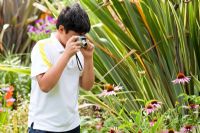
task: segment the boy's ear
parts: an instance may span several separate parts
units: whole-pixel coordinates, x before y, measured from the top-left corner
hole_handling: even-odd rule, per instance
[[[63,33],[65,30],[63,25],[59,25],[58,31],[61,33]]]
[[[66,31],[63,25],[59,25],[58,31],[61,33],[66,33],[67,35],[68,31]]]

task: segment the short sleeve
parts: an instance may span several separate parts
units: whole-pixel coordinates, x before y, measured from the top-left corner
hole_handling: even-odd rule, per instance
[[[31,54],[31,78],[32,78],[42,73],[43,73],[47,72],[50,67],[51,67],[50,58],[50,52],[49,54],[46,48],[45,49],[45,44],[39,44],[37,43],[33,48]]]

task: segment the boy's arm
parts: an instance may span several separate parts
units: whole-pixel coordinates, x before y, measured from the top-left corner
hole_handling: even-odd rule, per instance
[[[44,92],[49,92],[54,86],[58,81],[66,65],[69,60],[70,57],[69,57],[68,53],[64,52],[61,56],[61,57],[57,63],[58,64],[53,65],[46,73],[42,73],[42,74],[36,76],[36,78],[40,87],[40,89]]]
[[[91,90],[94,83],[94,78],[95,80],[94,73],[93,58],[94,45],[89,42],[88,43],[89,47],[88,45],[87,49],[81,49],[81,51],[84,57],[84,69],[81,77],[80,78],[80,85],[83,89],[87,90]]]
[[[65,50],[59,59],[57,63],[52,66],[47,72],[37,75],[36,78],[40,87],[43,92],[49,92],[55,85],[58,81],[63,71],[69,60],[74,54],[80,50],[81,46],[80,47],[80,42],[75,42],[73,41],[77,40],[77,36],[74,36],[70,38],[66,45]]]

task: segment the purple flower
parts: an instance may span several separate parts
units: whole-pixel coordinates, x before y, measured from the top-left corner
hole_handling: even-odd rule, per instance
[[[6,102],[14,102],[16,100],[13,98],[9,98],[11,99],[7,99]]]
[[[51,32],[51,30],[45,30],[46,35],[47,34]]]
[[[1,88],[2,91],[6,92],[10,91],[13,92],[14,91],[14,87],[12,86],[7,86],[9,87]]]
[[[12,106],[15,100],[14,98],[11,98],[6,100],[6,104],[8,107]]]
[[[37,29],[33,26],[29,25],[28,28],[28,32],[32,33],[36,32]]]
[[[56,20],[52,17],[51,16],[47,16],[47,21],[52,24],[56,24]]]
[[[43,23],[44,23],[44,20],[43,19],[39,19],[35,21],[36,24]]]
[[[28,34],[30,38],[36,41],[40,38],[46,38],[49,34],[50,32],[55,30],[55,26],[54,26],[56,23],[55,19],[47,14],[43,14],[45,15],[41,15],[40,19],[36,20],[35,22],[35,26],[34,26],[29,25],[28,28],[28,33],[30,34]]]
[[[180,83],[184,84],[189,82],[191,78],[189,76],[185,76],[182,72],[179,72],[176,79],[172,81],[174,84],[180,84]]]
[[[10,90],[10,88],[8,87],[4,87],[6,88],[1,88],[2,91],[6,92]]]
[[[47,28],[47,24],[44,24],[40,26],[39,29],[43,30]]]

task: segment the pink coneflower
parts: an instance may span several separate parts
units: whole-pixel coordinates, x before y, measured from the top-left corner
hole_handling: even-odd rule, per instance
[[[160,102],[157,100],[152,100],[148,102],[145,107],[145,110],[148,115],[153,112],[160,108],[161,108],[161,106],[162,102]]]
[[[148,115],[151,113],[155,111],[155,109],[152,104],[148,104],[147,106],[146,104],[145,110]]]
[[[151,105],[153,105],[154,108],[161,108],[161,106],[162,102],[160,102],[157,100],[152,100],[150,101]]]
[[[104,96],[116,95],[116,92],[122,89],[122,87],[118,85],[119,86],[115,86],[110,84],[106,84],[104,87],[104,89],[102,93],[98,95],[101,97]]]
[[[189,82],[191,78],[189,76],[185,76],[182,72],[179,72],[176,79],[172,81],[174,84],[180,84],[180,83],[184,84]]]
[[[185,108],[194,110],[200,107],[198,106],[200,105],[195,104],[190,104],[187,106],[182,106]]]
[[[100,111],[101,110],[100,106],[96,105],[93,105],[92,107],[93,111]]]
[[[114,127],[110,129],[109,133],[123,133],[116,127]]]
[[[157,122],[157,118],[154,118],[151,122],[150,120],[150,125],[151,127],[155,125],[154,124]]]
[[[99,132],[101,130],[103,126],[103,122],[99,122],[98,124],[97,122],[96,128]]]
[[[183,133],[188,133],[192,132],[192,131],[194,127],[191,125],[185,125],[185,126],[181,128],[180,132]]]
[[[191,109],[195,109],[199,108],[199,105],[193,104],[189,104],[190,108]]]
[[[116,132],[112,129],[110,129],[109,133],[114,133]]]
[[[176,131],[175,131],[172,129],[167,129],[169,130],[165,130],[160,133],[180,133]]]

